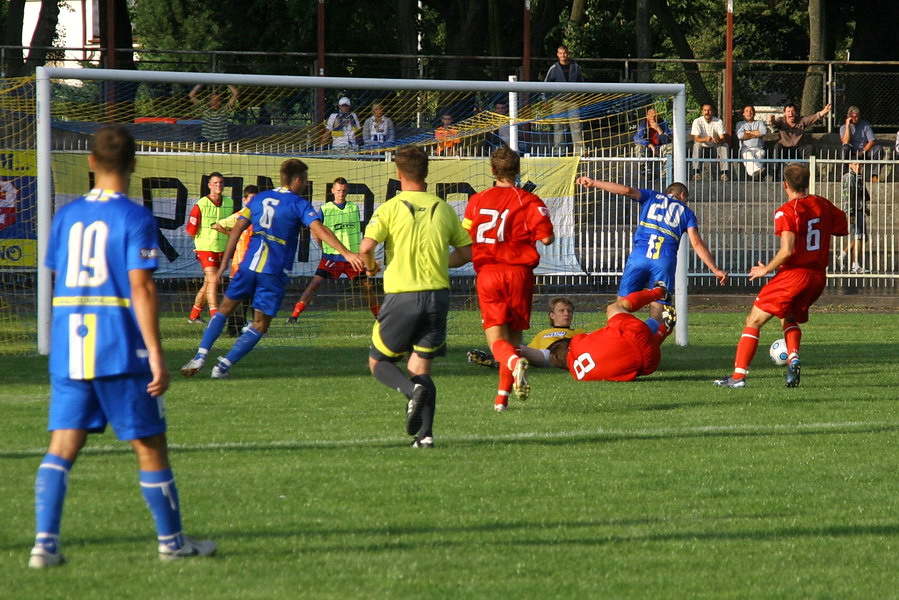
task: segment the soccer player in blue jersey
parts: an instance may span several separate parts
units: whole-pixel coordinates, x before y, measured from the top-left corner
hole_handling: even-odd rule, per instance
[[[633,237],[633,248],[627,260],[618,291],[618,298],[621,299],[632,293],[656,287],[656,282],[662,281],[667,289],[673,289],[679,243],[684,233],[688,235],[692,246],[697,255],[712,272],[720,284],[725,284],[729,273],[719,268],[699,232],[696,216],[686,203],[689,197],[688,187],[681,183],[674,183],[668,186],[664,193],[646,189],[639,189],[612,182],[601,181],[582,176],[575,181],[579,186],[596,188],[614,194],[626,196],[640,203],[639,223]],[[650,316],[661,322],[664,301],[651,304]]]
[[[151,212],[125,195],[135,166],[135,141],[124,125],[103,126],[94,134],[89,162],[97,186],[86,195],[60,209],[53,220],[45,265],[56,272],[52,313],[50,369],[51,387],[49,416],[50,444],[38,470],[35,486],[36,539],[28,565],[33,568],[55,567],[65,562],[59,548],[60,522],[71,469],[89,433],[101,433],[109,423],[119,439],[130,442],[138,456],[140,488],[156,523],[160,558],[166,560],[213,553],[217,547],[213,541],[195,541],[183,536],[177,490],[167,456],[163,395],[169,384],[158,328],[158,301],[152,273],[158,266],[157,226]]]
[[[218,311],[208,323],[195,356],[180,369],[183,376],[191,377],[204,367],[208,353],[226,325],[228,317],[240,300],[250,300],[254,309],[254,320],[236,341],[226,356],[220,357],[211,374],[214,379],[230,377],[230,368],[253,349],[268,329],[282,302],[289,279],[287,273],[293,264],[300,228],[305,225],[314,236],[338,251],[357,270],[364,270],[364,263],[359,254],[350,252],[322,222],[319,213],[307,199],[301,196],[306,185],[308,168],[301,160],[287,159],[280,166],[280,187],[257,194],[240,212],[236,225],[231,230],[218,274],[220,278],[230,261],[242,232],[252,225],[253,233],[239,269],[226,290]]]

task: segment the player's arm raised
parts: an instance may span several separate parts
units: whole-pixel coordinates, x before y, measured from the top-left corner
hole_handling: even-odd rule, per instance
[[[310,232],[317,238],[338,251],[355,269],[360,271],[366,269],[367,266],[360,254],[352,252],[342,244],[329,228],[322,224],[320,220],[315,220],[309,227]]]
[[[707,246],[696,228],[690,227],[687,231],[692,246],[697,255],[715,276],[718,281],[721,285],[725,284],[729,275],[727,271],[719,268]]]
[[[781,234],[781,244],[779,249],[775,256],[767,265],[759,261],[757,266],[751,267],[749,280],[751,281],[763,277],[776,270],[792,255],[795,249],[796,236],[794,232],[784,230]]]
[[[640,198],[640,194],[639,189],[613,182],[596,180],[586,176],[581,176],[576,180],[576,184],[585,187],[595,188],[603,190],[613,194],[626,196],[636,200]]]

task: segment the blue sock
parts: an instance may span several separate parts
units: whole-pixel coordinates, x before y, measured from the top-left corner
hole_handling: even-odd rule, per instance
[[[660,323],[656,319],[652,318],[649,318],[644,321],[649,328],[652,334],[655,335],[660,327]]]
[[[204,331],[199,347],[206,350],[210,350],[215,342],[221,334],[227,322],[227,316],[218,313],[211,317]]]
[[[235,364],[253,349],[260,340],[262,335],[250,325],[245,332],[236,340],[232,348],[225,357],[231,365]]]
[[[58,540],[63,506],[66,494],[68,481],[68,475],[73,463],[59,456],[47,453],[38,469],[35,484],[36,543],[42,545],[50,552],[58,552]]]
[[[156,525],[158,540],[174,549],[180,548],[183,542],[180,508],[177,491],[172,470],[168,468],[160,471],[139,471],[139,478],[142,494],[153,516]]]

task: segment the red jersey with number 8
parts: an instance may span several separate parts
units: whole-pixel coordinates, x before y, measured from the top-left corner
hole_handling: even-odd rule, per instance
[[[815,195],[810,195],[790,200],[774,213],[775,233],[779,238],[784,231],[793,232],[796,236],[795,250],[778,270],[785,270],[801,268],[825,271],[829,263],[831,235],[842,236],[848,234],[848,224],[846,214],[825,198]]]
[[[504,265],[528,267],[532,269],[538,265],[540,257],[536,249],[536,242],[553,235],[553,228],[547,208],[539,197],[518,187],[502,187],[496,186],[472,196],[469,200],[462,223],[473,241],[472,260],[476,272],[484,265]]]

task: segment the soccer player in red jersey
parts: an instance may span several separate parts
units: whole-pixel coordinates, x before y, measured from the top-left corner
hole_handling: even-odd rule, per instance
[[[540,259],[535,243],[551,244],[555,238],[548,210],[539,197],[515,185],[520,169],[520,159],[516,152],[505,146],[494,151],[491,157],[491,167],[495,182],[495,186],[470,197],[462,224],[472,239],[472,260],[477,276],[477,290],[482,317],[482,323],[489,347],[500,366],[499,386],[494,406],[497,411],[503,411],[508,405],[508,398],[513,387],[519,399],[525,400],[530,392],[526,378],[527,360],[518,355],[518,348],[522,343],[522,331],[529,329],[533,290],[535,281],[533,271]]]
[[[549,349],[549,361],[552,366],[568,370],[574,379],[581,381],[632,381],[638,376],[651,374],[657,369],[661,357],[660,348],[661,344],[673,329],[676,319],[673,307],[667,305],[663,311],[661,324],[653,318],[643,321],[632,314],[653,302],[670,301],[667,290],[661,281],[653,289],[633,292],[607,306],[607,325],[593,332],[581,334],[554,342]]]
[[[780,248],[768,265],[760,262],[750,270],[750,281],[763,277],[773,271],[778,272],[760,291],[750,311],[736,351],[735,367],[731,376],[713,381],[716,386],[736,388],[745,387],[748,368],[758,346],[760,328],[774,316],[780,318],[787,347],[788,357],[785,386],[796,387],[800,384],[800,365],[799,352],[801,337],[800,323],[808,322],[808,310],[821,294],[826,284],[826,270],[830,254],[831,236],[848,236],[848,226],[846,214],[825,198],[807,193],[810,175],[808,168],[798,164],[791,164],[783,172],[783,185],[789,201],[774,212],[775,234],[781,238]]]

